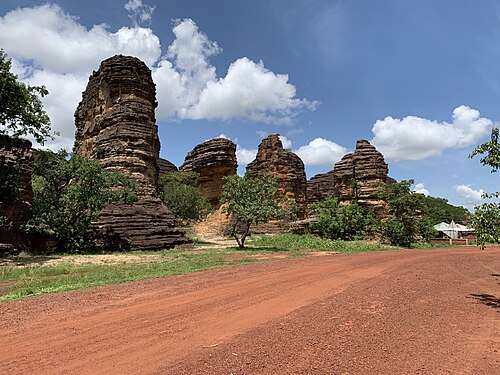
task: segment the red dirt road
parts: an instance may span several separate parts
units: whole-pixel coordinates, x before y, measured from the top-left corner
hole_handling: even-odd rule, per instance
[[[0,373],[9,374],[500,374],[500,247],[481,250],[474,248],[430,250],[389,251],[352,255],[330,255],[289,260],[281,260],[195,273],[186,275],[59,294],[0,304]]]

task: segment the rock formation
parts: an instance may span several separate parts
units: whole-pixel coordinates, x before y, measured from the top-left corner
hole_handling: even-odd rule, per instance
[[[174,216],[161,202],[158,195],[158,161],[160,145],[157,128],[155,122],[156,92],[149,68],[140,60],[134,57],[118,55],[103,61],[98,70],[91,75],[86,89],[75,113],[76,132],[74,152],[83,157],[99,160],[105,170],[120,173],[135,180],[137,184],[138,203],[130,204],[119,202],[108,205],[101,213],[100,217],[92,226],[92,231],[104,246],[111,245],[138,250],[162,249],[189,242],[182,231],[176,229],[176,222]]]
[[[33,194],[31,181],[31,177],[33,169],[32,164],[32,157],[31,142],[25,139],[13,138],[6,135],[0,134],[0,166],[3,174],[10,170],[17,175],[17,198],[12,201],[6,197],[0,197],[0,203],[5,206],[1,208],[1,213],[8,222],[12,224],[14,228],[18,228],[22,222],[23,215],[30,207],[33,200]]]
[[[253,177],[268,175],[275,177],[278,181],[278,188],[282,196],[286,196],[291,199],[295,200],[297,207],[297,219],[304,219],[307,215],[307,181],[303,162],[297,155],[284,149],[279,136],[275,134],[269,136],[262,141],[258,148],[256,159],[246,166],[247,174]]]
[[[214,209],[218,209],[220,205],[219,202],[221,197],[223,182],[222,177],[236,174],[237,165],[236,154],[236,144],[229,140],[224,138],[215,138],[202,143],[194,147],[187,155],[184,162],[180,168],[180,170],[185,172],[192,171],[199,174],[198,183],[198,189],[210,202]]]
[[[178,168],[171,162],[165,159],[161,158],[160,157],[157,161],[158,168],[159,172],[159,176],[161,176],[166,173],[170,172],[174,172],[178,171]]]
[[[336,163],[333,171],[315,176],[308,183],[308,192],[312,202],[320,201],[332,196],[336,197],[342,202],[349,202],[356,197],[359,204],[365,207],[374,209],[379,218],[387,215],[387,206],[385,202],[379,198],[379,194],[384,191],[386,185],[395,181],[388,176],[388,166],[385,162],[383,156],[375,147],[365,140],[359,140],[356,144],[356,148],[354,152],[345,155],[340,161]]]

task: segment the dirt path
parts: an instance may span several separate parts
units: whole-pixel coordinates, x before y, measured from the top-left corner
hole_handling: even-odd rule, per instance
[[[196,273],[187,275],[47,296],[0,304],[0,373],[5,374],[416,374],[500,374],[500,248],[490,248],[484,251],[470,248],[417,251],[389,251],[352,255],[334,255],[275,261]]]

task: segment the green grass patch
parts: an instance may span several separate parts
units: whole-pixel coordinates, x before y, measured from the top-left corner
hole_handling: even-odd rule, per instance
[[[161,277],[232,265],[260,261],[251,257],[236,257],[232,259],[229,255],[236,254],[241,255],[241,251],[237,251],[229,249],[217,249],[203,248],[202,250],[184,249],[165,250],[161,252],[141,253],[144,257],[155,255],[155,259],[150,262],[128,263],[79,264],[70,262],[68,255],[68,262],[56,265],[46,265],[34,263],[23,267],[6,265],[0,266],[0,283],[14,283],[12,290],[0,296],[0,301],[4,301],[47,293],[66,291],[130,281]],[[267,249],[260,253],[268,253]],[[252,253],[259,253],[257,249]]]
[[[267,235],[254,237],[249,240],[249,246],[269,247],[275,251],[311,250],[326,251],[334,251],[344,253],[356,253],[381,250],[389,248],[380,245],[367,243],[359,241],[343,241],[326,239],[311,235],[298,235],[287,233],[289,234]]]

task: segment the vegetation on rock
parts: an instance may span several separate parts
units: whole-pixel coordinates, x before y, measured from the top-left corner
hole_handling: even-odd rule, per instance
[[[36,158],[32,183],[33,187],[34,197],[32,208],[32,216],[25,226],[26,231],[55,236],[59,241],[60,250],[69,253],[89,251],[92,247],[92,242],[89,236],[88,230],[90,223],[99,217],[99,213],[108,203],[122,200],[127,201],[135,201],[134,183],[120,174],[105,172],[97,161],[88,160],[74,155],[70,157],[66,151],[61,151],[57,154],[49,151],[40,151]]]
[[[180,219],[185,222],[194,221],[202,221],[212,211],[212,207],[207,198],[200,193],[196,186],[199,175],[194,172],[185,172],[179,171],[177,172],[168,172],[160,177],[160,183],[163,187],[160,196],[165,205]]]

